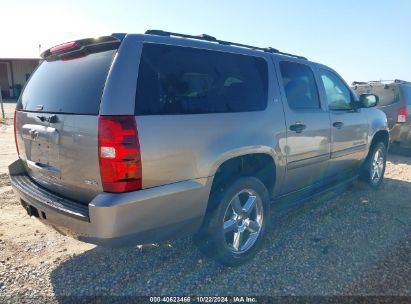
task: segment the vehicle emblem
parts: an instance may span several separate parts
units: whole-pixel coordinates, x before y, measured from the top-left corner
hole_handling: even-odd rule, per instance
[[[91,180],[85,180],[84,183],[88,185],[97,186],[98,185],[97,181]]]

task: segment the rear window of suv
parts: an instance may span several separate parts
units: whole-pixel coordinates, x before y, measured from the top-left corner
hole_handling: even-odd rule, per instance
[[[84,57],[65,60],[51,61],[43,61],[33,74],[26,86],[19,101],[19,105],[22,110],[31,111],[38,111],[56,113],[83,114],[98,115],[101,97],[109,69],[114,58],[115,50],[108,51],[90,54]]]
[[[395,103],[399,101],[399,97],[397,91],[394,86],[384,85],[372,85],[374,86],[369,85],[371,86],[359,87],[355,89],[357,95],[366,94],[374,94],[378,96],[379,98],[378,105],[376,106],[388,106]]]
[[[144,44],[141,57],[136,96],[136,115],[181,114],[190,114],[236,112],[260,111],[265,109],[267,104],[268,70],[266,61],[262,58],[223,52],[157,44]]]

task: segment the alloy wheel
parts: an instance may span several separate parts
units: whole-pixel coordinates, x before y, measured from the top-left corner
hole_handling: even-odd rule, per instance
[[[370,172],[370,176],[371,182],[377,184],[380,180],[382,177],[383,172],[384,168],[384,153],[381,148],[380,148],[375,151],[375,152],[373,157],[371,161]]]
[[[223,232],[227,248],[234,254],[241,254],[251,249],[257,240],[263,224],[263,207],[262,200],[256,192],[250,189],[245,189],[235,195],[229,204],[225,212],[223,223]]]

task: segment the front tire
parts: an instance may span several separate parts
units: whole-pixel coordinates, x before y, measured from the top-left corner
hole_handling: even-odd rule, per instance
[[[362,174],[362,180],[366,182],[370,186],[374,189],[378,189],[383,181],[386,165],[387,147],[383,142],[379,142],[372,147],[365,163]]]
[[[199,246],[202,252],[215,259],[220,263],[229,266],[237,266],[242,264],[253,258],[260,248],[262,244],[266,229],[269,211],[269,196],[268,191],[264,184],[258,179],[254,177],[243,177],[234,182],[225,189],[219,193],[212,193],[210,199],[209,203],[214,204],[215,208],[208,216],[205,221],[204,228],[205,233],[196,242]]]

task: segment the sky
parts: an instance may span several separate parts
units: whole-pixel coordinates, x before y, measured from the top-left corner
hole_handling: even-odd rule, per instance
[[[46,1],[0,0],[1,39],[0,44],[0,58],[31,58],[39,56],[39,43],[42,51],[57,44],[82,38],[102,36],[113,33],[143,33],[148,29],[159,29],[195,35],[205,33],[220,39],[264,47],[269,46],[288,52],[304,56],[309,59],[332,67],[348,82],[356,81],[401,79],[411,81],[411,0],[378,1],[372,0],[276,0],[247,0],[222,0],[150,1],[106,0],[94,1]]]

